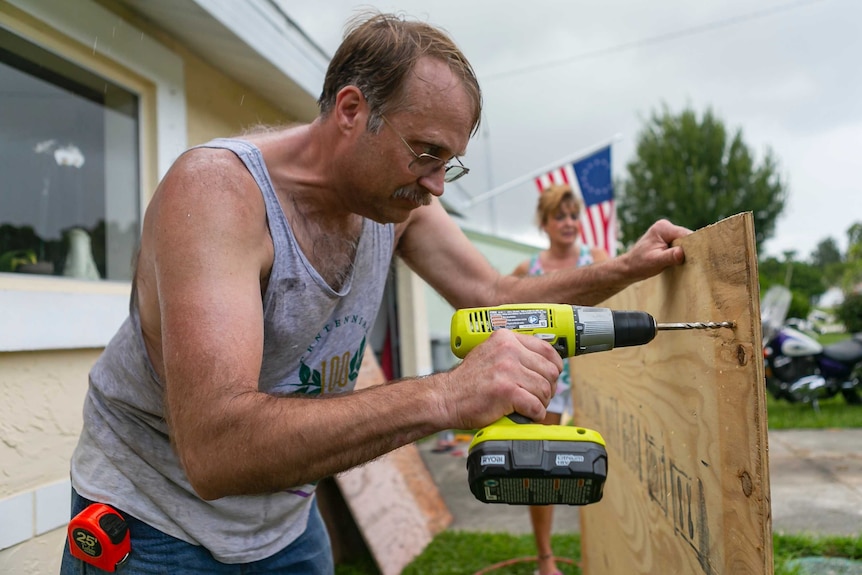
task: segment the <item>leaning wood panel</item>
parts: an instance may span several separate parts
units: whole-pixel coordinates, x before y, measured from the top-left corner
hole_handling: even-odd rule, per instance
[[[585,575],[637,573],[769,574],[773,572],[765,397],[754,230],[750,212],[726,219],[680,240],[686,252],[685,264],[631,287],[600,305],[611,308],[648,311],[660,322],[709,321],[736,321],[736,329],[663,331],[648,345],[573,358],[575,424],[600,431],[607,442],[609,470],[603,501],[580,510]]]
[[[397,575],[430,543],[434,536],[445,529],[452,522],[452,517],[416,446],[411,443],[368,463],[338,475],[336,482],[370,551],[383,575]],[[357,382],[357,389],[385,383],[385,377],[372,352],[367,352],[364,356]]]

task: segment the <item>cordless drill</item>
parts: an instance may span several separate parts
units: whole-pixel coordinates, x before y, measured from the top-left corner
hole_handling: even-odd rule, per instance
[[[451,347],[454,354],[461,358],[499,329],[508,329],[516,332],[534,335],[547,342],[564,358],[626,346],[642,345],[654,340],[659,326],[650,314],[640,311],[619,311],[606,308],[575,306],[560,304],[509,304],[495,307],[469,308],[458,310],[453,314],[451,329]]]
[[[554,504],[585,505],[601,500],[608,469],[608,460],[604,440],[598,432],[580,427],[536,424],[518,414],[512,414],[478,431],[470,445],[467,463],[469,485],[474,496],[482,502],[531,505]],[[659,330],[733,328],[734,322],[657,323],[651,314],[640,311],[625,311],[560,304],[510,304],[498,306],[456,310],[451,323],[451,350],[460,359],[500,328],[533,335],[547,342],[564,358],[626,346],[643,345],[653,340]]]

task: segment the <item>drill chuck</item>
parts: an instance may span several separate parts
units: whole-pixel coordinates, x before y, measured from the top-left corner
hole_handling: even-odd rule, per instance
[[[650,314],[640,311],[618,311],[605,308],[573,306],[573,310],[577,343],[574,355],[610,350],[616,347],[622,347],[646,344],[653,340],[657,332],[656,321]]]
[[[657,333],[657,323],[653,316],[645,312],[639,311],[613,311],[614,339],[614,347],[621,347],[642,345],[648,343],[654,339]]]

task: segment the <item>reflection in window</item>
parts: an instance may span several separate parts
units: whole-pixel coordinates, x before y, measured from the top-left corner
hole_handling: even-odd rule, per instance
[[[130,280],[131,264],[140,230],[140,206],[138,157],[138,97],[125,89],[0,28],[0,272],[33,273],[91,279]]]

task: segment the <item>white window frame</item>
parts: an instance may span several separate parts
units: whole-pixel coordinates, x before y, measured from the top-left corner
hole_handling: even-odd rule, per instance
[[[0,352],[63,349],[101,348],[105,346],[127,315],[131,282],[96,282],[50,277],[25,277],[21,274],[0,274]],[[187,130],[183,62],[181,57],[92,0],[61,2],[54,0],[5,0],[10,4],[50,27],[60,34],[87,46],[153,84],[156,92],[155,123],[157,178],[161,179],[175,159],[187,146]],[[139,162],[141,177],[140,209],[143,213],[151,191],[145,188],[146,176],[145,106],[141,106],[138,121],[140,127]],[[57,49],[17,26],[14,20],[0,15],[0,26],[55,53]],[[113,81],[136,94],[143,95],[120,78],[110,77]],[[75,64],[87,68],[87,64],[71,58]],[[119,27],[123,33],[113,34]]]

